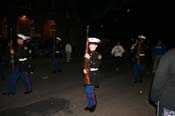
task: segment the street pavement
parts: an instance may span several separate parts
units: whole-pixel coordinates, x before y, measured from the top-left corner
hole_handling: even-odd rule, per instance
[[[17,90],[16,95],[8,96],[0,95],[0,116],[156,116],[156,110],[154,106],[149,103],[149,94],[153,75],[151,72],[150,64],[146,65],[145,74],[143,83],[133,83],[133,66],[129,61],[125,61],[118,71],[115,70],[115,65],[111,58],[104,58],[101,65],[100,70],[100,87],[96,89],[97,98],[98,102],[96,110],[92,113],[83,110],[86,105],[86,99],[83,84],[84,81],[82,72],[83,66],[83,60],[81,57],[73,58],[71,62],[67,63],[63,60],[62,67],[62,72],[56,73],[56,74],[52,72],[52,59],[45,57],[36,57],[34,60],[34,65],[35,67],[34,72],[30,77],[32,85],[33,91],[31,94],[24,94],[24,88],[21,80],[17,80]],[[7,66],[5,69],[5,80],[0,83],[0,92],[6,91],[10,80],[11,69]]]

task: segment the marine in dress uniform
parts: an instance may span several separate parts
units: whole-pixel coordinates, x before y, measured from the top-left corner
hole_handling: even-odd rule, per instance
[[[143,82],[144,71],[145,65],[144,66],[145,60],[145,50],[144,41],[146,38],[145,36],[141,35],[138,36],[139,41],[136,46],[134,52],[135,52],[134,55],[135,56],[134,63],[134,83],[141,82]]]
[[[96,51],[97,46],[98,48],[98,43],[101,41],[97,38],[91,37],[89,39],[88,37],[89,47],[88,45],[89,49],[89,53],[84,55],[85,58],[89,59],[89,64],[88,68],[89,68],[88,70],[84,69],[83,72],[86,73],[84,74],[89,73],[89,76],[90,84],[86,84],[85,87],[87,102],[87,106],[85,108],[86,111],[92,112],[96,109],[97,101],[95,90],[95,89],[98,85],[97,77],[98,75],[99,67],[101,63],[102,56]]]
[[[59,72],[61,72],[62,71],[61,66],[61,62],[62,52],[61,45],[60,41],[61,43],[61,38],[60,37],[56,37],[56,41],[54,51],[54,58],[53,67],[53,71],[54,73]]]
[[[15,62],[15,67],[13,72],[11,76],[11,80],[8,90],[9,91],[2,94],[7,95],[12,95],[16,94],[16,80],[17,82],[18,78],[21,78],[22,79],[25,90],[24,94],[28,94],[32,92],[32,89],[31,84],[29,79],[28,68],[29,52],[27,46],[24,45],[24,41],[28,39],[29,39],[29,37],[22,34],[18,34],[17,36],[18,36],[17,42],[19,46],[14,52],[14,49],[10,49],[11,54],[14,54]]]

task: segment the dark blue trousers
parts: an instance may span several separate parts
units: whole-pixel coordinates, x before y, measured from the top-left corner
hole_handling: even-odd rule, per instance
[[[88,107],[92,107],[92,106],[96,105],[96,100],[95,87],[92,85],[88,86],[86,86],[85,89],[86,93],[87,103]]]
[[[25,89],[25,91],[32,91],[32,88],[29,80],[29,76],[28,71],[21,71],[23,72],[19,71],[19,67],[17,66],[16,66],[14,71],[13,72],[11,76],[11,81],[9,87],[9,92],[12,93],[16,93],[16,83],[19,78],[21,78]]]
[[[56,57],[53,63],[53,71],[57,72],[61,71],[61,59],[62,58]]]
[[[143,79],[144,73],[144,64],[134,64],[134,81],[141,81]]]

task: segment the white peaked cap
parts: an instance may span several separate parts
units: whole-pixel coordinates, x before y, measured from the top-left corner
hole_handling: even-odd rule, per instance
[[[88,40],[88,42],[93,43],[100,43],[101,40],[97,38],[93,37],[89,37]]]
[[[28,36],[25,37],[28,39],[30,39],[30,37]]]
[[[17,34],[18,37],[24,39],[22,40],[26,40],[30,38],[29,36],[26,36],[22,34]]]
[[[138,38],[145,39],[146,39],[146,37],[142,35],[139,35]]]
[[[61,38],[60,37],[56,37],[57,40],[61,41]]]

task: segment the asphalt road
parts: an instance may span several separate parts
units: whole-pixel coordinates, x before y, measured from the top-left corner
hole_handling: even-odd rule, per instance
[[[131,62],[126,62],[121,66],[119,71],[115,71],[115,65],[112,60],[108,58],[104,58],[101,66],[100,77],[100,88],[97,88],[96,91],[98,102],[95,112],[91,113],[83,110],[86,105],[85,93],[83,85],[83,79],[82,70],[83,66],[82,64],[83,60],[80,58],[74,58],[70,63],[66,63],[63,61],[62,67],[63,71],[57,74],[52,73],[52,61],[48,58],[42,58],[42,57],[34,59],[35,67],[34,73],[31,77],[31,80],[33,91],[30,95],[23,94],[24,90],[21,80],[17,80],[17,91],[16,95],[8,96],[0,95],[0,116],[156,116],[156,108],[149,103],[149,93],[153,76],[150,70],[150,66],[146,66],[144,81],[143,83],[133,83],[133,68]],[[6,90],[10,79],[11,70],[7,67],[5,71],[5,80],[0,83],[0,91],[2,92]],[[139,93],[140,90],[143,93]]]

